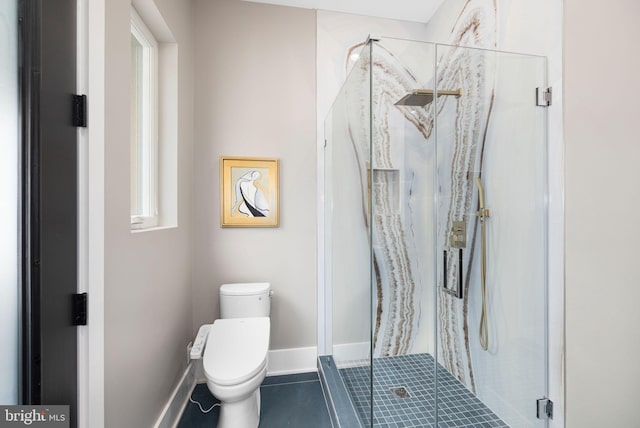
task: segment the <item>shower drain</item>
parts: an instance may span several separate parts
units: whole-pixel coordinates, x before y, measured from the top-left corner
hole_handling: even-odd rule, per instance
[[[411,397],[411,396],[408,390],[404,387],[400,386],[401,387],[394,387],[390,388],[391,393],[393,393],[396,397],[401,398],[407,398]]]

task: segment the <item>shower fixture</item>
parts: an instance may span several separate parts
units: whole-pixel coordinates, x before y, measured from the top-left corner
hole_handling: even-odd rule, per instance
[[[467,227],[465,221],[453,221],[449,237],[449,247],[453,252],[456,248],[458,251],[458,261],[457,259],[458,270],[457,275],[453,275],[456,280],[454,284],[449,284],[447,277],[449,273],[448,261],[449,255],[447,250],[444,250],[443,267],[444,274],[443,279],[443,290],[449,294],[459,299],[463,299],[463,249],[466,248],[467,240],[466,242]],[[453,257],[455,258],[455,253]]]
[[[484,351],[488,350],[488,328],[486,302],[486,224],[485,220],[491,215],[489,209],[485,208],[484,191],[481,181],[479,177],[475,177],[475,183],[478,189],[478,198],[479,208],[476,214],[480,219],[481,225],[481,291],[482,301],[481,316],[479,330],[479,338],[481,346]]]
[[[412,106],[423,107],[433,102],[436,91],[429,89],[416,89],[403,97],[395,103],[395,105],[402,106]],[[454,96],[457,98],[463,94],[461,88],[456,90],[437,90],[437,96],[450,95]]]

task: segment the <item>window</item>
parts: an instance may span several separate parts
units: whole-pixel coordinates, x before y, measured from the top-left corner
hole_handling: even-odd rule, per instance
[[[159,187],[158,172],[159,147],[158,140],[158,43],[136,11],[132,7],[131,12],[131,168],[131,229],[144,229],[159,225],[158,198]]]
[[[178,89],[179,85],[178,72],[178,44],[162,15],[153,1],[132,0],[131,17],[131,137],[130,149],[131,169],[130,198],[131,232],[137,232],[178,227],[178,133],[180,128],[178,120]]]

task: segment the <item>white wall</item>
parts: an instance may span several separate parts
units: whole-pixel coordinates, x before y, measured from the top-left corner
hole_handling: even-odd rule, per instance
[[[565,0],[564,60],[566,167],[566,289],[567,428],[613,427],[618,428],[638,426],[637,400],[640,395],[640,341],[639,326],[640,276],[637,244],[640,239],[640,230],[632,224],[640,207],[640,189],[638,182],[640,151],[637,122],[640,115],[640,82],[638,78],[640,67],[640,27],[636,24],[640,13],[640,4],[635,0],[617,0],[604,3],[596,1]]]
[[[196,139],[195,156],[194,255],[193,328],[219,318],[218,297],[219,285],[230,282],[269,281],[274,291],[271,315],[271,349],[283,349],[316,346],[316,229],[315,122],[315,11],[229,0],[214,1],[198,0],[194,4],[195,11],[196,87]],[[224,156],[280,158],[280,226],[276,228],[220,228],[219,157]]]
[[[186,345],[192,338],[191,264],[192,256],[193,115],[192,16],[191,3],[178,0],[156,0],[156,4],[178,45],[178,220],[178,228],[131,234],[130,229],[129,140],[130,114],[129,109],[130,41],[130,0],[109,0],[106,5],[105,90],[105,374],[105,427],[147,427],[153,424],[186,366]]]

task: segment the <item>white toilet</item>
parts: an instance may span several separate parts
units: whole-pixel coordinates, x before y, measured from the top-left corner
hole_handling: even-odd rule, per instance
[[[203,367],[208,387],[212,394],[221,401],[220,414],[218,424],[218,428],[258,428],[260,416],[260,386],[266,375],[267,369],[267,355],[270,337],[270,308],[271,292],[269,283],[243,283],[241,284],[225,284],[220,287],[220,307],[221,319],[216,320],[209,330],[203,357]]]

